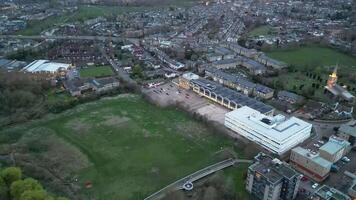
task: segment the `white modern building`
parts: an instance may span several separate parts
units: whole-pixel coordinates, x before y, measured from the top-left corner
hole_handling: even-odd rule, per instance
[[[248,139],[260,145],[266,149],[276,154],[280,155],[286,152],[298,144],[304,141],[310,136],[312,125],[306,122],[295,117],[292,117],[288,119],[283,115],[269,116],[263,114],[258,111],[246,106],[237,109],[230,112],[225,115],[225,126],[238,134],[243,136]]]
[[[22,71],[24,71],[32,73],[56,73],[60,71],[64,71],[69,69],[71,66],[71,64],[59,63],[53,62],[46,60],[36,60],[31,63],[23,68]]]

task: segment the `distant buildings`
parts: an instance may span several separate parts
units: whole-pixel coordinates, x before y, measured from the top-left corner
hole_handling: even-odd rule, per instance
[[[339,160],[345,155],[349,152],[350,148],[350,143],[342,139],[334,137],[330,137],[329,141],[319,148],[320,156],[333,163],[335,163]]]
[[[302,102],[304,99],[303,97],[298,95],[294,93],[283,90],[284,91],[279,91],[277,95],[277,97],[280,101],[284,101],[290,103],[290,104],[294,104]]]
[[[255,157],[255,163],[249,166],[247,174],[246,184],[246,188],[249,193],[256,199],[263,200],[291,200],[295,198],[297,194],[300,182],[300,174],[294,170],[286,163],[268,156],[261,153]]]
[[[316,181],[320,182],[326,179],[329,175],[331,167],[333,163],[321,157],[319,153],[313,152],[310,151],[301,147],[297,147],[293,149],[292,149],[290,157],[290,164],[296,169],[302,173]]]
[[[258,144],[262,147],[273,153],[280,155],[286,152],[298,144],[309,138],[311,131],[312,125],[306,122],[295,117],[292,117],[288,119],[284,116],[279,114],[275,116],[268,116],[255,109],[245,106],[237,109],[230,112],[225,115],[225,126],[238,134],[243,136],[248,139]]]
[[[61,73],[66,71],[72,67],[72,65],[71,64],[59,63],[53,62],[46,60],[36,60],[31,63],[23,68],[21,71],[33,73],[51,73],[49,74]],[[64,74],[65,76],[65,73]]]
[[[329,78],[325,87],[326,91],[327,91],[332,95],[335,97],[340,98],[342,99],[350,102],[354,100],[355,98],[354,96],[343,87],[337,84],[338,77],[337,76],[337,68],[336,66],[333,73],[329,75]]]
[[[98,94],[101,94],[117,88],[119,87],[119,82],[117,79],[110,77],[107,78],[93,79],[94,78],[85,79],[75,78],[68,80],[67,79],[64,83],[64,87],[69,91],[72,96],[79,96],[83,95],[86,91],[93,91]]]
[[[0,59],[0,69],[3,69],[7,71],[16,71],[21,69],[27,65],[26,62],[14,60]]]
[[[349,142],[350,142],[351,146],[352,146],[356,145],[356,120],[353,120],[345,124],[343,124],[341,125],[338,131],[338,136],[343,139]]]

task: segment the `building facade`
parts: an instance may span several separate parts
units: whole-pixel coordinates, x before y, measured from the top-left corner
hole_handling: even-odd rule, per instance
[[[309,138],[312,129],[312,125],[306,122],[295,117],[287,119],[284,115],[268,116],[262,113],[247,106],[244,106],[225,114],[225,126],[233,131],[238,134],[243,136],[248,139],[256,143],[262,147],[273,153],[280,155],[285,153],[291,149],[298,144]]]
[[[295,169],[309,177],[318,182],[320,182],[324,180],[329,176],[332,163],[325,159],[320,156],[319,153],[315,153],[311,152],[308,150],[301,147],[297,147],[293,149],[292,149],[290,157],[290,163]]]
[[[334,137],[330,137],[329,141],[319,148],[320,156],[321,156],[325,159],[333,163],[335,163],[339,160],[345,155],[349,152],[350,148],[350,143],[340,138]]]
[[[246,184],[246,190],[251,194],[254,199],[265,200],[291,200],[295,198],[299,187],[301,175],[294,170],[286,163],[268,156],[260,152],[255,158],[255,162],[248,168]]]

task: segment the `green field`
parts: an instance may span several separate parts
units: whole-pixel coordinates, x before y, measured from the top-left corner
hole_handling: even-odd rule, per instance
[[[311,46],[303,47],[294,49],[284,50],[286,49],[275,50],[270,52],[266,52],[268,56],[285,62],[292,65],[301,66],[313,67],[315,68],[319,66],[334,66],[337,64],[342,67],[347,67],[351,69],[356,70],[356,58],[337,51],[333,49],[325,47]]]
[[[84,199],[103,199],[107,200],[128,199],[142,199],[151,193],[176,180],[201,168],[235,154],[242,156],[239,149],[233,145],[233,141],[220,135],[216,135],[202,124],[193,120],[185,113],[172,109],[162,109],[152,105],[135,95],[121,95],[116,97],[103,99],[95,102],[78,106],[73,109],[57,115],[50,115],[43,119],[3,130],[0,135],[0,152],[3,156],[10,149],[17,152],[16,157],[18,165],[25,163],[28,169],[28,163],[34,160],[35,165],[44,166],[49,165],[52,172],[61,172],[59,176],[67,175],[60,180],[72,180],[78,178],[76,184],[81,187],[80,192],[86,196]],[[231,178],[235,183],[238,196],[247,199],[242,179],[245,166],[236,170],[230,169],[226,172],[226,176]],[[84,184],[89,181],[94,185],[89,189],[85,189]],[[30,157],[21,162],[24,155]],[[40,180],[43,175],[39,172]],[[39,159],[45,157],[44,162]],[[49,157],[48,152],[52,152]]]
[[[266,26],[260,26],[255,28],[251,30],[248,34],[249,37],[254,37],[263,36],[261,35],[265,36],[273,34],[273,33],[275,30],[275,29],[269,26],[265,25]]]
[[[97,66],[99,67],[94,66],[96,67],[92,67],[84,68],[79,70],[80,76],[80,77],[84,78],[95,77],[99,77],[112,76],[114,74],[110,66]]]
[[[326,83],[328,76],[333,70],[336,65],[339,65],[338,69],[339,83],[346,84],[351,92],[355,94],[356,82],[356,78],[354,75],[356,72],[356,58],[327,47],[313,46],[308,46],[292,49],[279,49],[268,52],[266,52],[267,55],[275,59],[283,61],[291,66],[291,70],[287,73],[271,79],[283,81],[284,88],[288,90],[293,91],[301,85],[310,86],[312,83],[321,85],[319,89],[317,89],[314,96],[316,100],[326,101],[327,99],[323,93],[324,89],[323,87]],[[306,76],[306,73],[310,73],[321,77],[322,81],[321,82],[310,78]],[[301,94],[301,90],[296,92]]]

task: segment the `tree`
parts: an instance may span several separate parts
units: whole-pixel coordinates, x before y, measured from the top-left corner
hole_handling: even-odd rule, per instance
[[[11,186],[10,188],[10,192],[13,199],[14,200],[20,200],[22,196],[23,193],[27,191],[39,190],[43,190],[42,186],[35,180],[31,178],[27,178],[27,179],[15,181]]]
[[[7,199],[8,197],[8,189],[6,183],[2,177],[0,175],[0,199]]]
[[[25,191],[21,196],[19,200],[54,200],[54,198],[48,195],[46,191],[42,190],[27,190],[29,191]]]
[[[132,70],[132,73],[133,75],[138,77],[141,78],[143,77],[143,74],[142,69],[140,65],[135,65]]]
[[[5,169],[1,171],[1,176],[7,185],[10,186],[12,183],[21,179],[22,175],[21,169],[16,167],[8,167],[10,168],[5,168]]]

